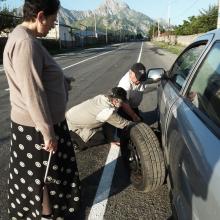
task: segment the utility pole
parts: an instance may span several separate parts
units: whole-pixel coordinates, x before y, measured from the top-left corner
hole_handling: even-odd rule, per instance
[[[97,35],[96,24],[96,16],[95,12],[93,12],[94,16],[94,28],[95,36],[97,39]]]
[[[155,26],[153,22],[153,35],[152,33],[153,37],[154,39],[155,31]]]
[[[217,28],[220,28],[220,0],[218,0],[218,15],[217,24]]]
[[[58,32],[59,44],[61,50],[62,48],[61,36],[60,25],[59,12],[57,17],[58,21]]]
[[[158,20],[158,37],[160,37],[160,31],[159,22],[159,18]]]
[[[81,23],[80,24],[83,28],[84,26],[83,30],[83,34],[85,30],[85,34],[82,35],[82,47],[84,47],[84,37],[86,34],[85,41],[85,45],[87,43],[86,38],[87,40],[87,26]],[[80,31],[80,33],[81,33],[81,32]]]
[[[167,36],[168,34],[168,43],[170,43],[170,6],[171,8],[170,4],[171,4],[170,0],[168,0],[168,22],[167,20],[168,24],[168,31]]]
[[[109,22],[108,18],[105,20],[103,20],[103,24],[105,25],[105,32],[106,44],[108,44],[108,26]]]
[[[108,26],[106,24],[106,44],[108,44]]]

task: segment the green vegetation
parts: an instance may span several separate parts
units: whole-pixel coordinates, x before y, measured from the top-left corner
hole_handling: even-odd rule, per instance
[[[213,5],[215,6],[209,6],[208,10],[204,10],[200,11],[200,15],[198,16],[192,16],[187,19],[189,20],[184,20],[182,25],[180,25],[174,29],[174,33],[177,35],[189,35],[201,33],[204,33],[211,30],[216,29],[217,23],[218,12],[218,8],[217,5]]]
[[[21,23],[21,18],[16,16],[14,16],[15,10],[15,9],[11,11],[7,8],[6,7],[2,9],[0,13],[0,33],[3,32],[9,33],[11,29],[13,29],[17,24]]]
[[[199,15],[198,16],[194,16],[188,17],[188,19],[183,21],[183,24],[178,26],[172,27],[170,31],[169,30],[169,34],[174,35],[191,35],[195,34],[204,33],[211,30],[216,29],[217,25],[218,10],[218,6],[216,5],[210,5],[208,9],[207,10],[203,9],[201,10]],[[149,32],[149,36],[157,36],[157,29],[158,31],[157,23],[155,23],[155,24],[151,26]],[[161,25],[160,28],[160,33],[162,34],[168,32]]]
[[[159,42],[155,41],[153,43],[157,46],[170,52],[178,55],[183,51],[185,47],[180,45],[171,45],[167,43],[163,42]]]
[[[153,36],[157,36],[158,34],[158,26],[156,23],[152,25],[149,30],[149,35],[151,39]],[[161,26],[160,27],[160,33],[165,33],[166,32],[164,28]]]

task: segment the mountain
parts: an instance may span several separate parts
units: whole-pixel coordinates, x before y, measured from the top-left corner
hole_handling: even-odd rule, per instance
[[[87,27],[87,30],[93,30],[95,22],[96,20],[97,30],[104,31],[107,25],[109,30],[114,31],[118,31],[120,30],[125,32],[146,34],[150,28],[150,27],[155,21],[146,15],[142,13],[136,11],[130,8],[127,4],[120,0],[105,0],[97,9],[93,10],[83,11],[69,10],[61,7],[59,11],[59,19],[60,23],[66,24],[74,27],[78,29],[82,29],[82,26]],[[22,11],[22,7],[17,9],[17,15],[21,15]]]
[[[154,20],[147,16],[130,8],[127,4],[119,0],[105,0],[97,9],[93,10],[83,11],[69,10],[61,7],[59,14],[61,24],[62,23],[79,28],[81,23],[89,29],[93,30],[95,21],[96,19],[97,29],[104,30],[106,26],[113,31],[122,30],[134,33],[141,33],[146,34],[149,29],[151,24],[155,23]]]

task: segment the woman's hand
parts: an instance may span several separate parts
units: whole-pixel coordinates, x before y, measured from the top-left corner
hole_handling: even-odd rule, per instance
[[[68,77],[66,76],[64,77],[66,82],[68,92],[69,91],[72,89],[71,83],[75,81],[76,80],[72,77]]]
[[[44,144],[42,144],[44,150],[49,151],[47,152],[53,151],[55,153],[56,152],[58,143],[56,139],[52,139],[45,141]]]

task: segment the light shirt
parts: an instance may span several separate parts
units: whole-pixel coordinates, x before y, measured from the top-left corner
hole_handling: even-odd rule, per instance
[[[123,118],[116,113],[116,108],[110,102],[108,97],[104,95],[98,95],[75,106],[74,106],[66,112],[66,117],[69,129],[76,133],[81,137],[84,142],[86,142],[99,130],[102,125],[106,122],[118,128],[122,129],[130,123],[129,121]]]
[[[147,86],[146,82],[140,82],[140,84],[136,85],[132,82],[130,78],[129,71],[121,78],[121,80],[119,82],[118,87],[120,87],[126,90],[127,94],[127,98],[129,103],[132,108],[137,108],[140,104],[142,100],[143,96],[143,93]]]
[[[3,64],[8,81],[10,91],[11,113],[11,119],[15,123],[27,126],[35,127],[40,130],[45,140],[55,138],[55,134],[53,125],[63,121],[65,119],[65,115],[67,99],[67,94],[65,86],[64,75],[62,70],[53,58],[37,39],[33,37],[29,30],[21,25],[18,25],[10,35],[4,50]]]

